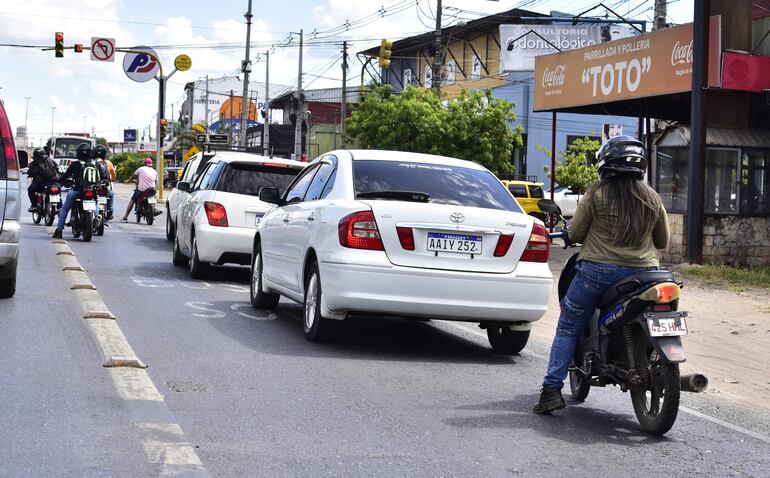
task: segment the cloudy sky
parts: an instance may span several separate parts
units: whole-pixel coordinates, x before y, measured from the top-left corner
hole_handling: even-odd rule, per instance
[[[64,31],[66,46],[76,43],[89,44],[91,37],[101,36],[115,38],[118,47],[145,45],[155,46],[168,72],[176,55],[186,52],[194,63],[189,71],[176,73],[170,80],[167,90],[167,118],[172,104],[177,112],[183,96],[183,85],[204,76],[235,76],[244,55],[246,0],[222,0],[215,2],[196,0],[3,0],[0,4],[0,44],[53,45],[54,31]],[[90,61],[89,52],[77,54],[67,49],[64,58],[56,59],[52,51],[42,51],[38,48],[16,48],[1,46],[0,54],[0,97],[4,102],[14,128],[24,125],[27,102],[29,136],[36,145],[51,134],[53,106],[53,130],[57,133],[91,130],[113,142],[122,137],[122,128],[147,128],[154,119],[157,108],[157,82],[137,83],[128,79],[122,69],[122,53],[113,64]],[[435,19],[436,0],[292,0],[274,1],[254,0],[252,37],[255,53],[264,52],[273,44],[281,44],[292,31],[305,30],[307,39],[316,37],[305,50],[304,85],[312,87],[340,86],[339,42],[349,39],[352,53],[378,44],[380,38],[396,39],[429,30]],[[519,7],[543,13],[553,10],[577,13],[599,3],[594,0],[444,0],[444,21],[448,26],[461,19],[471,20],[485,13],[493,13]],[[297,78],[297,50],[296,41],[271,53],[270,82],[295,85]],[[631,11],[633,18],[651,20],[653,0],[604,1],[621,14]],[[669,23],[686,23],[692,19],[692,0],[673,0],[669,6]],[[352,83],[357,84],[360,66],[353,54],[349,76]],[[264,81],[265,62],[256,62],[251,79]],[[345,23],[352,26],[344,32]]]

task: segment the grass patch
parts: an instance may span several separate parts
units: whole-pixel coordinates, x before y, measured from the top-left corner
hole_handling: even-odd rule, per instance
[[[725,265],[690,265],[683,266],[678,270],[686,277],[697,278],[707,284],[718,285],[726,285],[741,291],[753,288],[761,288],[770,289],[770,267],[736,267]]]

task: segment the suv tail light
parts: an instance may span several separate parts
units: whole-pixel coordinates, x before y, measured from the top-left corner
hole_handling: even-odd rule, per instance
[[[228,227],[228,219],[226,211],[223,205],[218,203],[206,201],[204,203],[204,207],[207,217],[210,226]]]
[[[530,238],[524,251],[519,261],[532,262],[548,262],[550,247],[550,242],[547,229],[543,226],[535,223]]]
[[[20,180],[20,171],[17,154],[10,125],[4,111],[0,110],[0,138],[4,151],[7,174],[6,177],[10,180]]]
[[[397,227],[397,232],[401,245],[404,250],[415,250],[415,243],[412,228],[402,227]]]
[[[342,246],[350,248],[374,250],[384,250],[384,248],[374,215],[372,211],[359,211],[344,217],[340,222],[338,227],[339,241]]]
[[[512,243],[514,236],[512,235],[500,235],[496,246],[494,252],[494,257],[502,257],[506,255]]]

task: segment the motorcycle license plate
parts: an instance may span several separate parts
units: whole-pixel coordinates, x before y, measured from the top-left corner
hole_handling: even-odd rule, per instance
[[[651,336],[656,337],[679,336],[684,336],[688,334],[685,317],[687,316],[687,312],[675,312],[673,313],[645,313],[645,316]]]
[[[480,255],[482,252],[482,237],[473,235],[439,233],[429,232],[427,240],[427,250],[437,252],[449,252]]]
[[[58,194],[49,194],[48,196],[49,202],[53,203],[57,203],[61,202],[61,196]]]
[[[93,201],[84,201],[83,204],[83,210],[86,211],[95,211],[96,209],[96,203]]]
[[[153,197],[151,197],[148,202],[150,203],[148,204],[157,204],[157,199]]]
[[[107,198],[105,197],[101,197],[101,195],[98,199],[98,204],[102,205],[104,204],[105,206],[107,202]]]

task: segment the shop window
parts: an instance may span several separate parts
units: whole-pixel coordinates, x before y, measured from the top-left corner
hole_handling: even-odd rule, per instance
[[[770,214],[770,151],[764,150],[744,150],[742,155],[741,174],[741,189],[740,193],[741,203],[741,212],[748,214]]]
[[[659,147],[657,150],[657,170],[656,187],[667,211],[678,213],[684,213],[687,207],[688,173],[688,167],[689,149],[685,147]]]
[[[740,153],[740,149],[707,148],[704,197],[704,212],[709,213],[738,213],[738,167]]]

